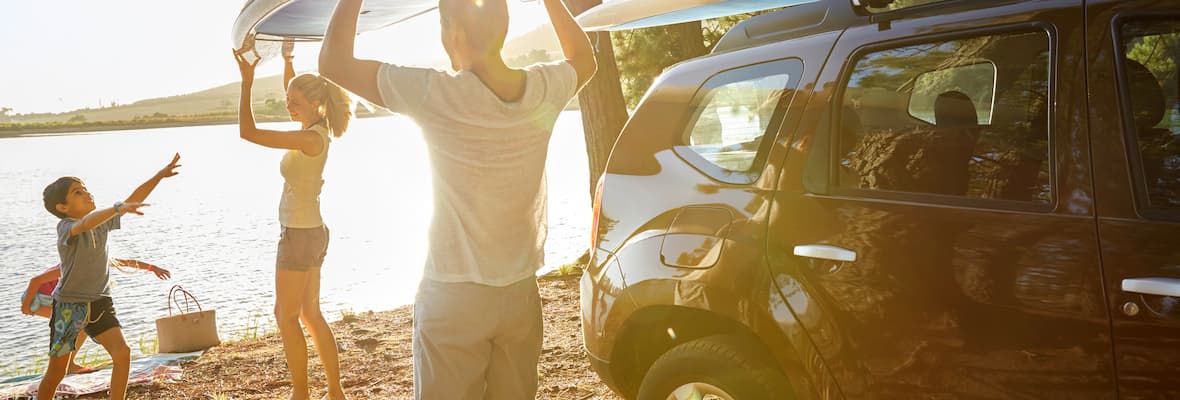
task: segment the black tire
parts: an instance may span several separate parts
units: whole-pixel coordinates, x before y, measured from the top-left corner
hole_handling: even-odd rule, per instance
[[[706,394],[720,389],[720,398],[730,398],[736,400],[776,400],[793,398],[787,380],[779,370],[758,354],[765,354],[746,339],[728,336],[713,336],[687,342],[674,347],[656,360],[645,376],[640,386],[638,400],[656,400],[677,399],[672,394],[678,389],[683,389],[687,385],[703,386]]]

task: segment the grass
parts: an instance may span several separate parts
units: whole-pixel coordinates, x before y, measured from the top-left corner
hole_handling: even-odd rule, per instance
[[[579,275],[583,272],[584,264],[579,261],[576,261],[564,264],[551,271],[544,274],[543,277],[558,278]]]
[[[44,372],[48,362],[48,355],[41,355],[32,362],[24,365],[6,365],[0,368],[0,376],[13,377],[40,374]]]
[[[154,354],[158,353],[158,338],[156,337],[146,338],[147,334],[145,333],[140,335],[138,343],[139,347],[141,353],[145,355]]]
[[[251,318],[249,323],[244,327],[238,330],[238,333],[231,336],[226,342],[232,343],[250,340],[254,340],[271,335],[277,332],[277,327],[270,321],[264,324],[259,320],[264,316],[261,314],[254,314]]]
[[[273,322],[267,323],[261,321],[263,315],[259,314],[253,316],[247,326],[238,330],[225,341],[229,343],[259,339],[277,332]],[[0,365],[0,378],[43,374],[48,363],[48,355],[42,355],[28,363]],[[110,365],[112,361],[109,355],[101,346],[91,345],[82,348],[75,358],[77,364],[98,368]],[[136,344],[141,355],[152,355],[158,353],[158,337],[153,334],[144,333],[139,336]]]

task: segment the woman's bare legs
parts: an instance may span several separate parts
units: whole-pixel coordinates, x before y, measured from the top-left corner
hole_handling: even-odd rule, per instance
[[[304,303],[309,273],[278,268],[276,272],[276,293],[275,314],[277,326],[282,340],[284,352],[291,377],[292,389],[291,400],[305,400],[309,398],[308,377],[308,359],[307,346],[299,319]]]
[[[321,361],[324,367],[328,386],[327,398],[331,400],[345,400],[345,395],[341,383],[337,344],[333,334],[320,309],[320,268],[314,268],[308,272],[307,284],[304,295],[305,299],[300,315],[300,319],[306,327],[314,342]]]

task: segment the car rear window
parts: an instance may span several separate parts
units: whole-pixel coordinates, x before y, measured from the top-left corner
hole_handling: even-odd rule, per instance
[[[704,173],[724,182],[743,184],[751,183],[758,177],[768,149],[767,143],[772,142],[802,72],[802,63],[795,58],[752,65],[719,73],[704,83],[693,99],[694,111],[681,141],[682,145],[675,146],[676,152]]]
[[[1123,54],[1121,79],[1125,98],[1129,101],[1123,115],[1133,143],[1131,159],[1136,161],[1135,175],[1148,208],[1180,210],[1180,108],[1177,64],[1180,60],[1180,21],[1173,19],[1146,19],[1126,21],[1120,28],[1120,42]]]

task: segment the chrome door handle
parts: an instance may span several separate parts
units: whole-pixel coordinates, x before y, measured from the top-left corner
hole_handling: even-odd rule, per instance
[[[1149,278],[1131,278],[1122,280],[1121,287],[1123,291],[1133,293],[1176,297],[1180,297],[1180,279],[1155,277]]]
[[[835,246],[819,244],[810,244],[808,245],[798,245],[794,247],[794,255],[811,258],[820,259],[851,262],[856,261],[857,257],[857,252]]]

